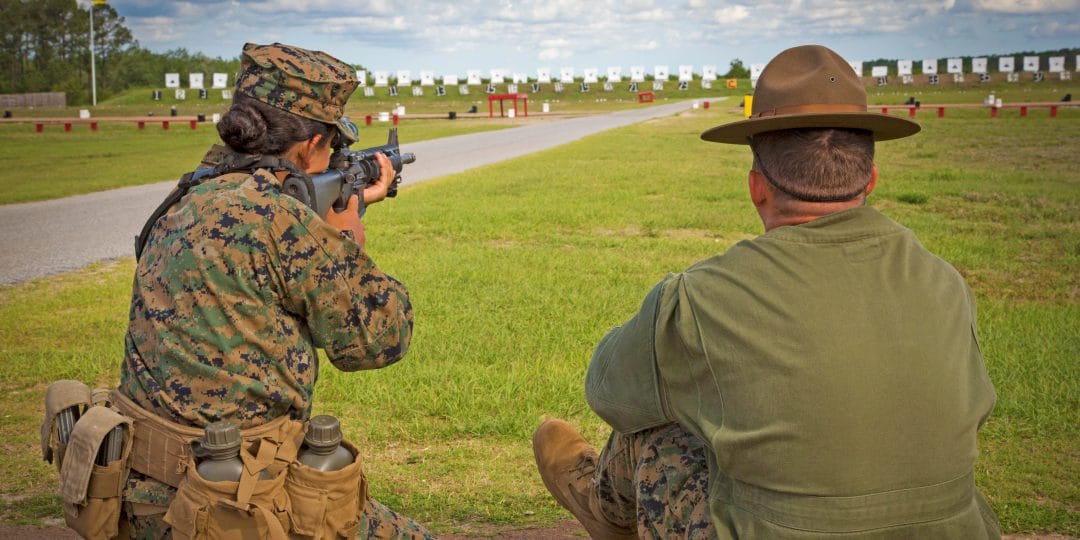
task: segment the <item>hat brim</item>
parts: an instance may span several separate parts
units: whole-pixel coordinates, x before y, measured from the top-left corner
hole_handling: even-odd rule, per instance
[[[701,139],[706,141],[733,144],[749,144],[749,138],[759,133],[789,129],[812,128],[827,128],[860,129],[873,132],[875,141],[891,140],[913,135],[920,131],[920,125],[906,119],[872,112],[854,112],[850,113],[813,113],[755,118],[729,123],[706,130],[701,135]]]
[[[334,124],[340,133],[348,143],[350,145],[358,141],[358,131],[356,127],[346,116],[341,116]]]

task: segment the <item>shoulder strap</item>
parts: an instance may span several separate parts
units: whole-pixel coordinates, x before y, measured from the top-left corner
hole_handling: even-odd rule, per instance
[[[183,175],[179,180],[176,188],[171,191],[164,200],[152,213],[135,239],[135,251],[136,261],[140,259],[150,232],[157,220],[186,195],[190,189],[206,180],[230,173],[239,171],[250,172],[260,169],[266,169],[272,171],[288,170],[291,177],[297,175],[307,180],[307,185],[311,183],[310,178],[292,163],[287,160],[272,156],[230,153],[222,161],[212,168],[201,168]]]
[[[135,252],[136,260],[140,259],[151,229],[159,218],[172,206],[178,202],[184,197],[193,185],[197,185],[201,180],[192,181],[197,171],[193,171],[186,174],[181,177],[176,188],[171,191],[164,200],[152,213],[142,228],[140,233],[135,238]]]

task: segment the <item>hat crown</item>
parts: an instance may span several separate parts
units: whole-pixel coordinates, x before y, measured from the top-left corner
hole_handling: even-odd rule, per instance
[[[272,106],[311,119],[332,124],[342,117],[345,104],[358,85],[354,71],[351,66],[324,52],[304,49],[278,43],[267,45],[248,43],[243,48],[240,73],[237,78],[236,91]]]
[[[849,64],[834,51],[819,45],[806,45],[785,50],[775,57],[762,71],[755,89],[751,117],[766,116],[779,116],[812,112],[866,112],[867,95],[860,79]]]
[[[889,140],[913,135],[920,129],[917,123],[905,119],[869,112],[867,106],[867,95],[862,83],[862,79],[843,58],[833,51],[820,45],[807,45],[788,49],[780,53],[765,67],[757,81],[750,118],[714,127],[702,133],[701,138],[707,141],[735,144],[749,144],[753,136],[759,133],[792,129],[853,129],[873,132],[874,141]]]

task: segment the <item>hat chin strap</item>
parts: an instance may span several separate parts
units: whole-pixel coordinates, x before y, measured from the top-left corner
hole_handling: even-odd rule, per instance
[[[864,113],[868,111],[866,105],[852,104],[805,104],[801,105],[795,105],[778,107],[752,114],[751,118],[782,116],[801,114],[855,113]]]

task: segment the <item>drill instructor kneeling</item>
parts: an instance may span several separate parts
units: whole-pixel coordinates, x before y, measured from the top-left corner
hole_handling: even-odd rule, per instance
[[[755,161],[748,175],[749,196],[767,232],[663,280],[647,295],[638,314],[602,339],[590,363],[585,383],[588,405],[615,430],[599,456],[567,422],[549,419],[538,428],[532,441],[540,475],[554,497],[577,517],[594,538],[995,538],[1000,536],[997,519],[975,486],[976,432],[989,415],[996,397],[979,349],[974,296],[956,269],[923,248],[912,232],[865,204],[879,177],[873,159],[874,142],[914,135],[920,126],[907,120],[868,112],[862,82],[838,54],[821,46],[802,46],[783,51],[766,66],[757,83],[751,118],[710,129],[701,135],[707,141],[749,145]]]

